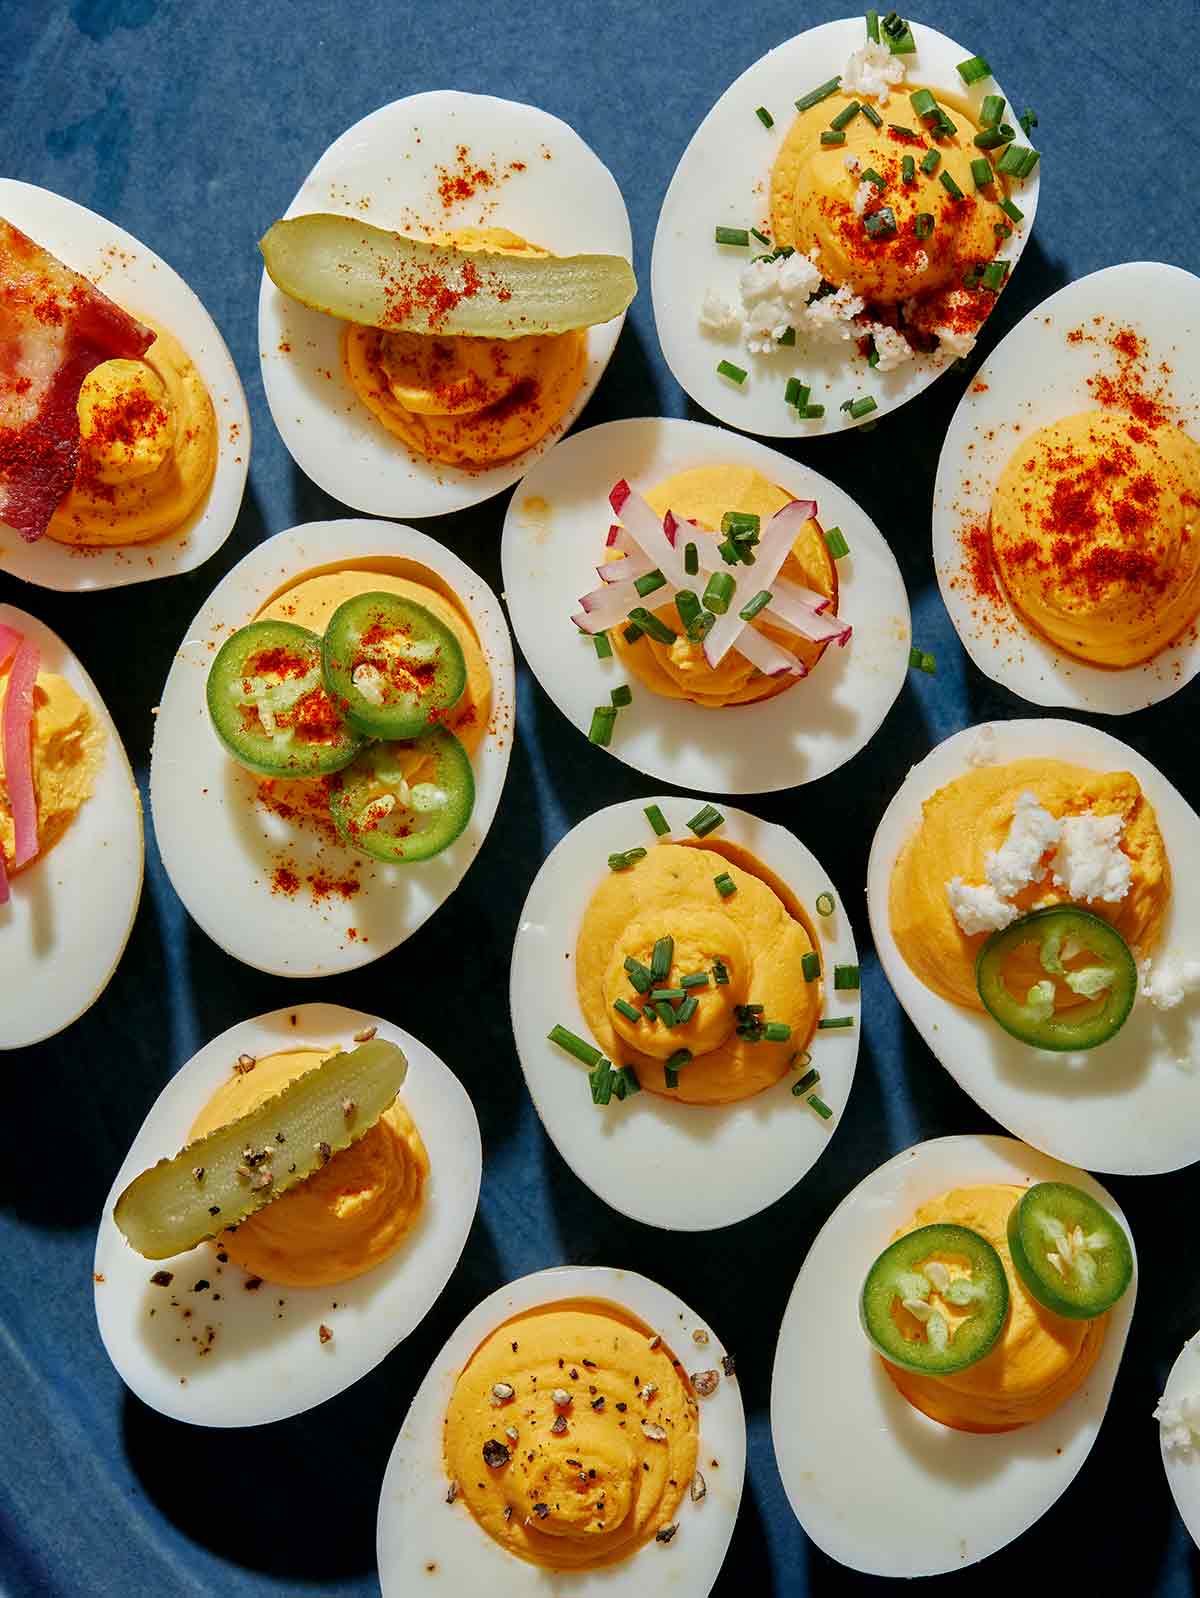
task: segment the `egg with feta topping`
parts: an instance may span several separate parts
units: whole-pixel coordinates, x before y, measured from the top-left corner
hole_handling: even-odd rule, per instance
[[[732,793],[772,792],[816,780],[849,760],[874,736],[904,684],[911,645],[909,605],[899,568],[883,536],[852,498],[820,474],[759,443],[703,423],[649,418],[605,423],[561,442],[526,476],[509,504],[501,548],[506,597],[517,639],[540,684],[578,730],[634,768],[687,788]]]
[[[1001,1124],[1047,1154],[1102,1171],[1134,1175],[1174,1170],[1200,1158],[1195,1110],[1200,1102],[1200,960],[1200,908],[1180,884],[1200,844],[1200,818],[1157,768],[1127,745],[1089,726],[1054,720],[1013,720],[967,729],[946,740],[914,767],[889,805],[874,837],[868,869],[868,901],[873,934],[888,981],[927,1045],[965,1091]]]
[[[1160,1427],[1160,1447],[1165,1474],[1178,1511],[1194,1542],[1200,1548],[1200,1337],[1199,1333],[1185,1344],[1169,1373],[1164,1390],[1154,1413]]]
[[[690,141],[666,193],[655,236],[651,277],[656,326],[670,369],[691,398],[722,421],[753,434],[793,438],[834,434],[886,414],[921,392],[952,363],[969,352],[1032,231],[1039,191],[1038,151],[985,61],[930,27],[872,13],[876,36],[861,17],[825,23],[777,46],[745,71],[718,100]]]
[[[104,1347],[122,1379],[141,1401],[175,1420],[216,1427],[254,1426],[297,1415],[334,1396],[367,1373],[416,1328],[442,1291],[461,1254],[475,1214],[481,1176],[481,1143],[474,1106],[453,1073],[419,1039],[377,1017],[330,1004],[304,1004],[241,1022],[208,1043],[170,1078],[144,1120],[113,1183],[98,1230],[94,1266],[95,1310]],[[376,1038],[397,1047],[408,1063],[402,1086],[390,1107],[348,1147],[324,1155],[323,1167],[225,1232],[214,1218],[209,1239],[170,1257],[145,1258],[124,1237],[113,1212],[134,1177],[198,1139],[267,1103],[295,1078]],[[282,1167],[288,1149],[282,1134],[266,1150],[245,1149],[247,1186]],[[191,1174],[200,1187],[212,1175],[199,1166]],[[348,1099],[342,1108],[349,1123],[356,1108]]]

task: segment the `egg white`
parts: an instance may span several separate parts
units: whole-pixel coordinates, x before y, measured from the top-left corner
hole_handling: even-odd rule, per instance
[[[739,1222],[780,1199],[814,1166],[835,1134],[850,1095],[858,1054],[860,994],[824,985],[823,1015],[851,1015],[852,1028],[818,1031],[808,1048],[822,1079],[815,1090],[835,1111],[828,1123],[791,1094],[794,1073],[754,1097],[723,1106],[689,1105],[644,1091],[602,1108],[591,1103],[585,1069],[546,1038],[556,1023],[591,1041],[575,989],[575,958],[580,925],[590,899],[608,871],[607,855],[640,845],[652,850],[657,842],[643,809],[656,802],[673,828],[662,843],[693,838],[685,823],[703,806],[701,799],[661,796],[622,802],[592,814],[561,839],[542,865],[522,909],[511,966],[510,1003],[516,1048],[534,1104],[556,1148],[581,1181],[618,1212],[643,1223],[679,1231],[702,1231]],[[836,890],[834,915],[822,918],[814,909],[817,895],[834,889],[830,878],[806,846],[784,828],[721,804],[726,823],[711,837],[742,844],[774,871],[803,904],[818,934],[823,970],[859,962],[849,917]]]
[[[36,585],[60,591],[91,591],[148,581],[188,571],[206,562],[227,540],[241,507],[251,450],[250,416],[235,364],[214,321],[186,282],[158,255],[114,223],[64,197],[30,184],[0,177],[0,214],[93,283],[134,317],[145,316],[172,332],[192,359],[212,399],[216,422],[217,458],[213,483],[184,526],[150,543],[80,549],[44,537],[31,544],[0,521],[0,568]]]
[[[760,443],[707,424],[668,418],[618,420],[585,430],[560,443],[528,473],[509,503],[501,550],[506,602],[519,645],[539,681],[561,711],[586,736],[594,706],[608,703],[610,688],[626,679],[620,659],[598,660],[592,642],[570,621],[582,595],[595,587],[612,513],[607,494],[621,477],[642,493],[677,471],[719,463],[753,467],[793,496],[815,499],[823,527],[841,526],[851,552],[838,562],[839,615],[855,629],[846,647],[829,646],[809,677],[768,700],[719,710],[657,694],[632,678],[633,703],[618,715],[609,752],[636,769],[679,786],[729,793],[767,792],[798,786],[832,772],[863,748],[878,729],[905,681],[912,633],[907,595],[896,560],[879,530],[849,495],[823,476]]]
[[[415,94],[380,108],[349,128],[326,150],[287,209],[286,218],[318,212],[344,214],[413,236],[467,226],[503,226],[557,255],[604,253],[632,257],[632,237],[626,207],[611,172],[567,123],[537,108],[500,98],[447,90]],[[420,459],[378,422],[341,375],[341,321],[292,301],[263,272],[259,303],[259,341],[263,380],[272,416],[295,462],[327,493],[360,511],[393,516],[439,516],[481,502],[510,486],[578,417],[610,361],[625,315],[587,331],[588,363],[581,389],[558,427],[532,449],[505,463],[477,473]],[[453,168],[461,144],[482,164],[524,161],[528,169],[446,210],[437,196],[438,168]]]
[[[862,1283],[873,1261],[919,1205],[956,1186],[1066,1181],[1086,1190],[1130,1230],[1114,1199],[1088,1173],[1061,1165],[1007,1137],[962,1135],[916,1144],[868,1175],[839,1205],[812,1244],[789,1299],[778,1342],[772,1378],[771,1425],[776,1457],[789,1501],[809,1538],[833,1559],[860,1572],[889,1577],[918,1577],[961,1569],[1000,1549],[1034,1524],[1068,1487],[1091,1450],[1108,1405],[1134,1309],[1136,1278],[1113,1309],[1099,1360],[1084,1385],[1053,1413],[1028,1426],[1002,1434],[972,1434],[943,1426],[915,1409],[896,1391],[861,1329],[859,1311]]]
[[[804,340],[767,357],[750,355],[743,342],[716,338],[700,329],[698,319],[705,295],[713,289],[734,306],[740,303],[737,278],[755,251],[715,245],[714,226],[756,227],[766,206],[770,170],[795,117],[794,101],[824,81],[845,71],[848,58],[866,42],[862,15],[822,24],[780,44],[745,70],[722,95],[690,140],[668,188],[657,227],[652,257],[651,287],[657,330],[668,366],[691,398],[720,420],[750,433],[774,437],[807,437],[841,433],[868,420],[874,422],[925,390],[949,363],[917,357],[888,374],[869,367],[848,342],[836,347]],[[893,87],[889,106],[879,108],[884,119],[911,122],[908,81],[960,99],[977,112],[985,93],[1006,93],[992,77],[967,88],[955,67],[974,53],[928,26],[913,22],[917,53],[902,58],[908,65],[907,81]],[[997,255],[1016,264],[1033,229],[1040,188],[1040,166],[1012,192],[1025,217]],[[826,406],[824,419],[803,422],[784,401],[783,389],[792,374],[811,388],[811,401]],[[878,408],[857,423],[838,408],[846,398],[874,396]],[[751,374],[740,387],[717,373],[717,363],[725,357]],[[766,131],[754,113],[762,105],[774,115],[774,126]],[[1030,142],[1018,131],[1017,145]],[[1016,121],[1012,102],[1006,116]]]
[[[93,791],[50,852],[9,878],[10,900],[0,907],[0,967],[4,997],[0,1007],[0,1051],[21,1048],[51,1037],[76,1020],[99,998],[117,967],[131,932],[141,895],[144,856],[141,802],[130,765],[116,727],[93,681],[65,643],[53,632],[24,611],[0,603],[0,624],[12,627],[39,645],[39,671],[61,675],[88,705],[104,736],[102,756]]]
[[[515,713],[511,643],[500,608],[485,582],[444,546],[412,528],[371,519],[307,523],[274,536],[252,550],[220,583],[190,627],[168,674],[157,716],[151,762],[150,797],[156,836],[166,872],[191,915],[218,945],[247,964],[277,975],[312,976],[353,969],[385,955],[419,929],[460,883],[491,827],[507,771]],[[257,779],[232,760],[210,724],[205,685],[216,650],[230,633],[249,622],[268,600],[306,575],[388,559],[406,561],[435,572],[451,586],[475,627],[492,676],[492,707],[488,729],[472,760],[477,794],[471,821],[460,838],[434,859],[408,866],[385,864],[258,811],[253,802]],[[356,863],[363,888],[347,902],[335,896],[318,906],[304,889],[292,897],[271,892],[271,875],[285,849],[302,877],[318,866],[336,875]]]
[[[887,909],[892,870],[904,842],[920,826],[922,801],[967,771],[981,727],[953,734],[913,768],[888,807],[876,833],[869,860],[867,890],[872,934],[883,968],[904,1009],[934,1055],[973,1099],[1008,1130],[1051,1156],[1113,1174],[1150,1174],[1173,1170],[1200,1159],[1200,1005],[1190,997],[1176,1010],[1160,1012],[1141,999],[1116,1037],[1092,1051],[1056,1054],[1034,1049],[1012,1037],[987,1015],[959,1008],[928,989],[911,970],[893,936]],[[1081,723],[1041,718],[991,723],[997,765],[1029,756],[1058,759],[1100,772],[1131,771],[1155,810],[1174,875],[1172,894],[1156,954],[1191,960],[1200,950],[1200,901],[1187,887],[1200,851],[1200,819],[1176,788],[1146,759],[1114,737]]]
[[[95,1252],[95,1310],[104,1347],[122,1380],[145,1403],[173,1419],[214,1427],[259,1425],[302,1413],[354,1384],[414,1330],[440,1295],[460,1257],[476,1210],[482,1161],[479,1127],[470,1098],[450,1069],[418,1039],[378,1017],[334,1005],[305,1003],[236,1024],[204,1047],[170,1079],[145,1119],[105,1201]],[[347,1282],[303,1289],[264,1282],[255,1292],[243,1289],[249,1275],[231,1261],[221,1266],[210,1243],[161,1262],[144,1259],[126,1241],[113,1220],[113,1207],[121,1192],[141,1171],[186,1146],[190,1125],[244,1052],[256,1057],[300,1048],[354,1048],[353,1035],[370,1027],[405,1052],[409,1071],[400,1095],[424,1142],[430,1164],[420,1216],[398,1251],[370,1271]],[[210,1351],[201,1357],[196,1342],[211,1325],[217,1332]],[[170,1287],[153,1286],[149,1277],[162,1268],[175,1274]],[[333,1331],[332,1341],[321,1343],[318,1330],[323,1322]],[[199,1278],[211,1282],[211,1291],[193,1291]]]
[[[1086,340],[1071,345],[1065,335],[1081,324],[1105,338],[1110,328],[1131,326],[1146,342],[1151,372],[1165,361],[1174,371],[1168,386],[1187,432],[1200,437],[1200,279],[1177,267],[1147,261],[1108,267],[1067,285],[1026,315],[988,357],[957,408],[940,455],[933,506],[933,554],[941,593],[957,632],[974,663],[991,678],[1031,703],[1113,714],[1130,713],[1170,697],[1200,673],[1200,635],[1194,627],[1149,662],[1123,670],[1101,669],[1063,654],[1028,626],[1007,602],[977,600],[963,571],[962,529],[986,522],[995,487],[1010,456],[1033,432],[1057,420],[1098,407],[1086,380],[1108,369],[1100,345]],[[1092,318],[1103,317],[1106,326],[1096,330]]]
[[[475,1521],[463,1502],[447,1506],[442,1423],[460,1371],[477,1347],[504,1321],[535,1306],[573,1299],[603,1300],[621,1306],[658,1331],[687,1371],[719,1365],[727,1350],[711,1327],[673,1293],[639,1274],[612,1267],[557,1267],[525,1276],[490,1294],[462,1321],[435,1361],[412,1402],[389,1459],[380,1498],[377,1526],[377,1558],[383,1598],[405,1598],[428,1580],[427,1567],[435,1563],[444,1590],[456,1594],[488,1594],[490,1598],[531,1598],[547,1592],[569,1591],[576,1598],[648,1598],[669,1593],[705,1598],[717,1579],[733,1530],[742,1493],[746,1448],[745,1418],[737,1379],[723,1377],[714,1395],[700,1401],[700,1465],[708,1492],[698,1504],[683,1494],[676,1536],[666,1548],[651,1540],[622,1562],[596,1569],[561,1574],[542,1570],[499,1547]],[[703,1329],[710,1335],[706,1346],[696,1349],[691,1333]]]
[[[1169,1487],[1180,1515],[1194,1543],[1200,1548],[1200,1449],[1194,1444],[1189,1450],[1168,1449],[1162,1440],[1160,1427],[1160,1446],[1164,1469]],[[1165,1402],[1178,1402],[1183,1396],[1200,1392],[1200,1333],[1185,1344],[1170,1372],[1163,1395]]]

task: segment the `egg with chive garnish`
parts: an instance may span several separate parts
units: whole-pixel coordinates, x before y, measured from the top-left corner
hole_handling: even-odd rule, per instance
[[[1020,719],[969,728],[944,741],[913,768],[884,813],[871,848],[867,889],[873,939],[892,989],[930,1050],[969,1095],[1004,1127],[1048,1154],[1100,1171],[1145,1175],[1176,1169],[1200,1159],[1200,1081],[1194,1069],[1200,1047],[1200,908],[1183,885],[1188,864],[1200,850],[1200,817],[1153,764],[1117,738],[1078,722]],[[1004,966],[1005,992],[1028,1022],[1042,984],[1049,988],[1048,1023],[1078,1018],[1080,1047],[1064,1035],[1040,1047],[1013,1034],[985,1008],[991,998],[980,952],[987,926],[1006,919],[1015,935],[1052,903],[1082,912],[1081,923],[1099,918],[1110,941],[1126,944],[1136,962],[1132,1014],[1122,1002],[1106,1037],[1087,1038],[1091,1020],[1126,979],[1116,960],[1091,972],[1107,984],[1091,995],[1071,968],[1056,976],[1057,955],[1066,949],[1069,967],[1096,965],[1087,952],[1092,942],[1042,941]]]
[[[20,1049],[51,1037],[78,1019],[102,994],[119,963],[133,925],[141,895],[144,853],[141,801],[118,730],[93,681],[65,642],[32,616],[11,606],[0,605],[0,969],[4,974],[5,999],[0,1008],[0,1050]],[[18,783],[30,799],[24,847],[32,840],[35,852],[16,869]],[[16,761],[5,778],[6,722],[15,749],[28,748],[20,780]],[[15,678],[27,715],[28,735],[8,697]]]
[[[378,109],[344,132],[320,157],[287,210],[286,217],[351,218],[360,223],[347,262],[392,232],[442,253],[417,271],[383,265],[389,303],[381,314],[358,312],[362,327],[312,306],[325,302],[279,258],[285,238],[271,229],[258,308],[262,374],[271,413],[293,458],[328,494],[361,511],[390,516],[438,516],[482,501],[510,486],[553,439],[575,421],[607,366],[623,324],[624,312],[557,335],[456,337],[455,320],[481,301],[493,277],[504,277],[504,259],[526,272],[532,256],[619,258],[632,292],[630,223],[612,174],[576,132],[546,111],[496,97],[444,90],[412,95]],[[343,277],[327,227],[301,244],[318,266],[328,256],[334,295]],[[416,304],[431,310],[425,332],[390,331]],[[477,271],[470,256],[488,250],[502,258]],[[515,327],[521,290],[506,285]]]
[[[379,1578],[385,1598],[409,1593],[434,1569],[448,1581],[448,1590],[524,1598],[566,1580],[579,1592],[654,1595],[681,1592],[700,1598],[712,1591],[724,1561],[740,1504],[746,1453],[745,1421],[735,1361],[712,1326],[673,1293],[631,1271],[595,1266],[555,1268],[519,1279],[491,1294],[464,1318],[430,1367],[398,1434],[383,1482],[376,1525]]]
[[[1069,1183],[1097,1201],[1128,1236],[1128,1226],[1113,1198],[1086,1172],[1062,1165],[1011,1138],[968,1135],[929,1140],[898,1154],[855,1186],[822,1228],[803,1263],[785,1311],[775,1358],[771,1396],[772,1437],[785,1492],[807,1536],[833,1560],[870,1575],[910,1578],[962,1569],[1007,1545],[1048,1512],[1083,1467],[1108,1407],[1134,1308],[1136,1285],[1131,1285],[1105,1318],[1096,1361],[1071,1395],[1038,1418],[1007,1431],[981,1432],[945,1425],[914,1406],[890,1377],[860,1324],[860,1303],[869,1271],[897,1232],[911,1228],[921,1208],[987,1188],[996,1200],[1043,1181]],[[796,1370],[820,1372],[820,1380],[797,1385]],[[1020,1286],[1005,1261],[1011,1296]]]
[[[347,520],[302,525],[260,544],[219,584],[187,631],[162,692],[151,762],[151,805],[164,866],[185,906],[208,935],[235,958],[278,975],[311,976],[358,967],[383,956],[416,931],[456,888],[482,844],[496,811],[508,764],[515,706],[511,646],[505,622],[489,587],[452,552],[412,528],[380,521]],[[437,721],[415,740],[364,743],[350,764],[325,775],[308,776],[290,767],[287,743],[279,775],[263,775],[261,760],[288,730],[272,712],[272,735],[256,710],[248,733],[239,716],[249,715],[258,680],[233,674],[225,685],[229,723],[219,738],[210,713],[210,688],[219,655],[236,649],[236,636],[257,618],[278,623],[279,634],[301,634],[316,677],[322,677],[321,638],[344,603],[380,591],[429,616],[430,631],[449,628],[465,655],[465,673],[455,677],[456,702],[431,712]],[[247,745],[246,765],[230,752]]]
[[[215,1427],[258,1425],[301,1413],[338,1393],[363,1376],[414,1330],[439,1296],[461,1253],[475,1212],[482,1169],[478,1123],[469,1098],[450,1070],[417,1039],[377,1017],[333,1005],[308,1003],[237,1024],[205,1046],[169,1080],[138,1132],[105,1202],[95,1252],[95,1305],[102,1341],[121,1378],[144,1403],[175,1419]],[[133,1226],[131,1191],[135,1178],[253,1106],[336,1052],[378,1049],[400,1050],[402,1085],[392,1108],[368,1128],[356,1127],[357,1103],[342,1101],[347,1152],[318,1153],[318,1173],[264,1204],[236,1230],[220,1231],[220,1217],[207,1221],[208,1240],[168,1257],[143,1257],[122,1234],[123,1226],[140,1244],[158,1235],[153,1214]],[[256,1199],[287,1180],[287,1143],[275,1137],[267,1149],[247,1148],[239,1187]],[[198,1191],[222,1178],[197,1166],[190,1171]],[[344,1169],[355,1196],[353,1205],[333,1176]]]
[[[1031,234],[1041,174],[1019,102],[1010,102],[988,65],[1010,66],[1003,37],[974,41],[989,61],[920,22],[871,14],[822,24],[780,44],[742,73],[705,117],[684,152],[664,199],[654,242],[651,281],[657,331],[670,369],[690,397],[721,421],[753,434],[792,438],[835,434],[878,419],[917,395],[969,349]]]
[[[772,792],[814,780],[847,762],[874,736],[905,681],[911,641],[908,601],[900,571],[884,537],[851,497],[808,467],[725,429],[683,420],[646,418],[601,424],[557,444],[526,476],[509,503],[501,551],[507,602],[518,641],[541,685],[579,731],[636,769],[684,787],[732,793]]]
[[[513,954],[509,997],[518,1054],[537,1111],[560,1153],[583,1183],[621,1214],[673,1231],[707,1230],[746,1219],[782,1197],[819,1159],[847,1109],[858,1052],[861,978],[850,917],[826,871],[791,832],[723,804],[663,796],[611,805],[587,818],[561,840],[542,865],[523,907]]]
[[[1200,672],[1200,557],[1196,553],[1197,501],[1200,497],[1200,279],[1176,266],[1133,261],[1101,270],[1064,287],[1029,312],[988,357],[960,402],[942,447],[934,495],[933,551],[942,597],[970,657],[986,675],[1033,704],[1112,714],[1130,713],[1173,696]]]

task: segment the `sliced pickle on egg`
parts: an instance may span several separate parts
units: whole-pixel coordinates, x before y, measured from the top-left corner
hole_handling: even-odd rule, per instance
[[[610,321],[625,312],[638,289],[630,262],[614,255],[518,256],[416,240],[346,216],[314,214],[276,222],[259,243],[268,274],[283,293],[305,305],[347,321],[397,332],[470,336],[504,340],[531,335],[561,334]]]
[[[132,1247],[146,1259],[165,1259],[187,1251],[226,1228],[238,1224],[318,1171],[330,1158],[362,1137],[391,1105],[404,1082],[408,1069],[405,1054],[394,1044],[377,1039],[337,1054],[295,1079],[254,1110],[192,1142],[172,1158],[164,1158],[134,1179],[116,1200],[113,1219]]]

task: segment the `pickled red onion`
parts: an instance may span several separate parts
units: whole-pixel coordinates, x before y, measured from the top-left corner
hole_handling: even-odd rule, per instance
[[[4,707],[2,735],[4,769],[14,827],[14,866],[19,869],[38,853],[37,809],[33,778],[31,739],[34,704],[34,687],[39,667],[39,652],[37,644],[23,638],[17,648],[10,672]]]

